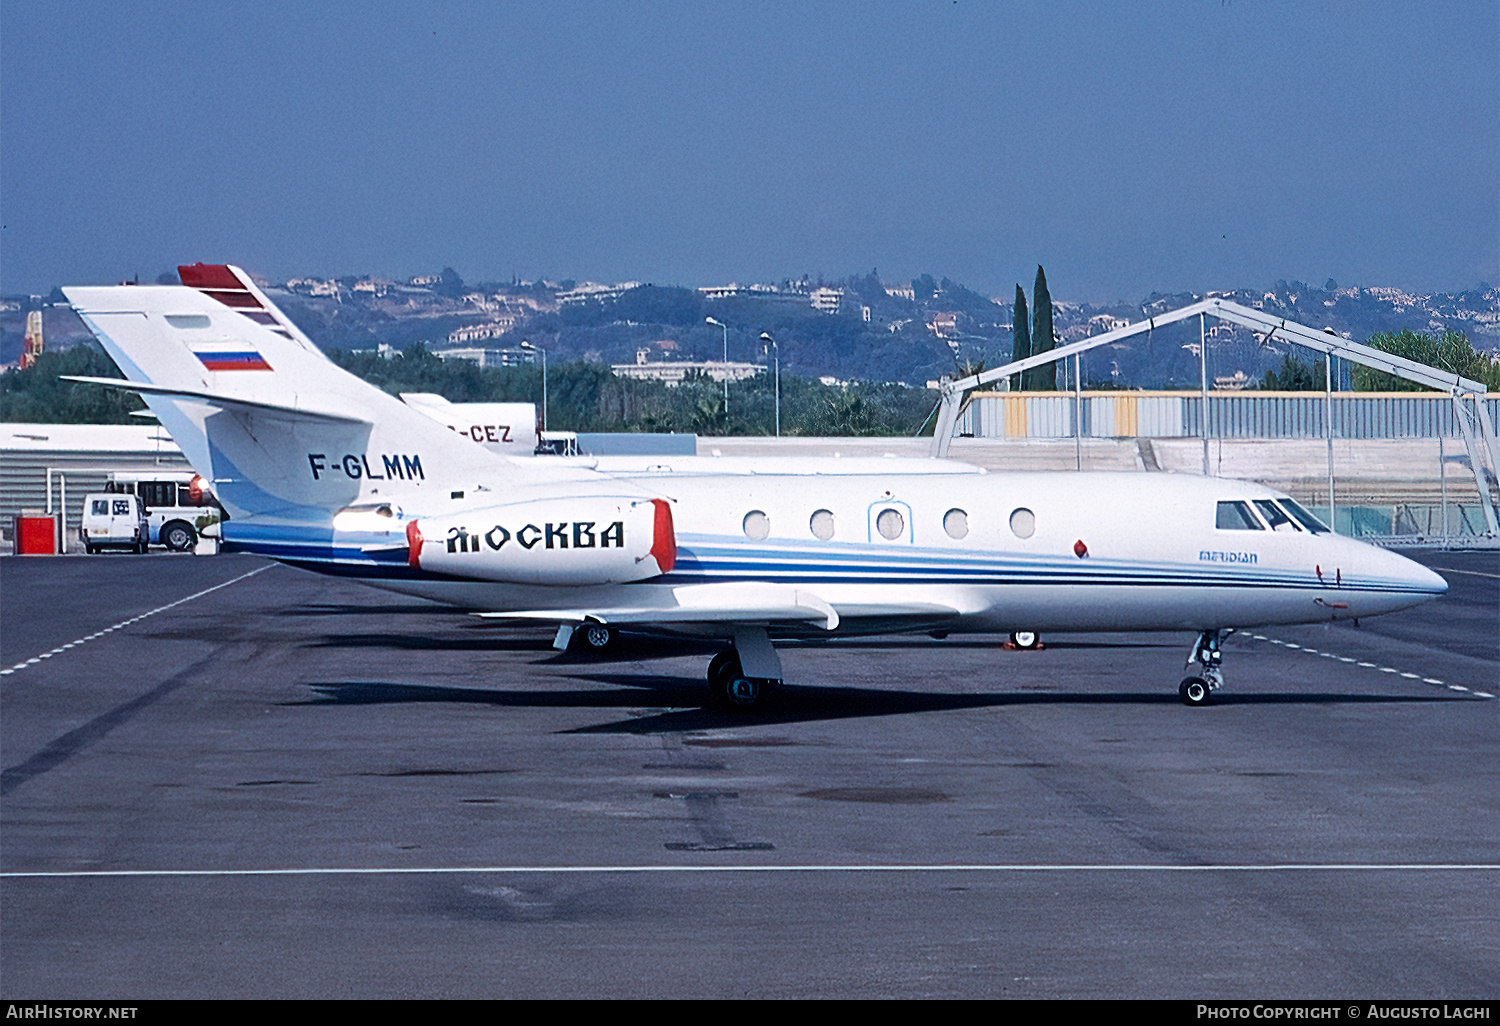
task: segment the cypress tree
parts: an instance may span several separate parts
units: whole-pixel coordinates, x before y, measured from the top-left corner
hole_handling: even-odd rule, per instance
[[[1031,351],[1029,325],[1029,316],[1025,294],[1021,287],[1017,283],[1013,315],[1013,346],[1012,361],[1021,360],[1029,356]],[[1012,391],[1020,391],[1023,374],[1011,374],[1010,383]],[[1025,376],[1029,377],[1029,371]]]
[[[1055,348],[1053,329],[1053,311],[1043,269],[1039,264],[1033,291],[1033,329],[1031,335],[1032,355],[1048,352]],[[1026,386],[1030,390],[1056,391],[1056,364],[1033,368],[1029,373],[1031,382]]]

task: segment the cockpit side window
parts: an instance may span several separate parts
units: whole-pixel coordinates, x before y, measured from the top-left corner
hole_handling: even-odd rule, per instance
[[[1295,521],[1284,512],[1274,503],[1268,500],[1255,500],[1254,504],[1270,527],[1272,531],[1291,531],[1300,532],[1301,528],[1296,525]]]
[[[1241,501],[1222,501],[1217,504],[1216,527],[1221,530],[1265,530],[1264,526],[1257,520],[1247,504]]]
[[[1307,530],[1313,534],[1328,533],[1330,529],[1293,499],[1287,498],[1279,498],[1279,504]]]

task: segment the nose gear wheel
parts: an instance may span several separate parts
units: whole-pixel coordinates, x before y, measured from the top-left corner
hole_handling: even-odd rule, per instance
[[[1203,706],[1209,704],[1213,693],[1223,688],[1222,658],[1222,640],[1233,632],[1233,628],[1204,630],[1199,634],[1188,657],[1186,668],[1193,671],[1196,662],[1196,673],[1185,678],[1179,683],[1179,695],[1184,704],[1191,706]]]

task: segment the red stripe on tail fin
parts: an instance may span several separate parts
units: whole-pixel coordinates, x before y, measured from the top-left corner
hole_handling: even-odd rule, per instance
[[[229,307],[238,308],[260,309],[261,305],[258,299],[249,291],[242,289],[236,291],[213,289],[202,289],[203,294],[215,299]]]
[[[244,286],[227,265],[212,265],[199,263],[191,265],[180,265],[178,269],[179,277],[184,286],[203,289],[221,289],[244,290]]]

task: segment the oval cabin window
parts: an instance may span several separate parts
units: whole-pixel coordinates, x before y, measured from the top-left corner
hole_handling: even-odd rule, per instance
[[[964,539],[969,531],[966,511],[956,508],[947,511],[943,519],[944,529],[948,536],[956,540]]]
[[[811,516],[809,524],[811,532],[816,538],[827,541],[833,537],[835,529],[834,515],[831,511],[824,509],[819,509]]]
[[[895,540],[901,537],[904,530],[904,519],[899,511],[888,508],[880,512],[876,518],[876,527],[879,534],[887,540]]]
[[[1030,538],[1034,534],[1036,525],[1035,515],[1031,510],[1024,508],[1018,508],[1011,513],[1010,522],[1011,531],[1018,537],[1024,539]]]
[[[765,512],[758,510],[752,510],[743,518],[743,531],[747,538],[758,541],[766,538],[769,533],[769,518]]]

